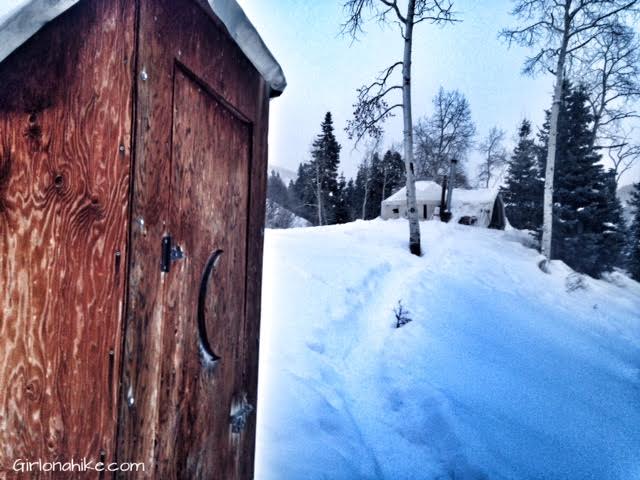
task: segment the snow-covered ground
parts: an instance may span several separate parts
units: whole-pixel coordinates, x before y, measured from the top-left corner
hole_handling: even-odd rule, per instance
[[[431,479],[640,479],[640,285],[619,275],[607,281],[586,279],[586,288],[568,292],[565,284],[571,271],[563,264],[554,262],[551,275],[543,274],[536,265],[539,255],[527,247],[521,232],[502,232],[434,222],[422,223],[424,258],[411,257],[406,250],[407,222],[378,220],[338,226],[266,232],[258,423],[257,480],[368,479],[410,480]],[[393,309],[401,299],[414,321],[396,330]]]

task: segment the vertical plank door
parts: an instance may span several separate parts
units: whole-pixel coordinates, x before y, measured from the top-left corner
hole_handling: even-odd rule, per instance
[[[124,344],[118,447],[118,461],[145,462],[145,473],[116,475],[120,478],[135,478],[247,480],[253,478],[256,408],[262,239],[266,183],[268,86],[205,3],[192,0],[153,0],[139,3],[136,102],[135,163],[131,217],[130,271]],[[174,257],[166,271],[161,268],[162,240],[171,241]]]
[[[251,140],[251,125],[179,67],[174,80],[171,223],[170,230],[176,234],[173,240],[184,252],[185,258],[174,262],[169,273],[166,300],[166,323],[169,330],[165,336],[164,356],[167,361],[162,375],[164,386],[160,395],[160,405],[167,405],[165,413],[174,433],[167,447],[166,456],[172,456],[176,469],[192,478],[238,479],[236,468],[240,451],[237,447],[247,416],[255,414],[246,402],[247,390],[243,387],[244,331],[248,199],[249,195],[248,180]]]

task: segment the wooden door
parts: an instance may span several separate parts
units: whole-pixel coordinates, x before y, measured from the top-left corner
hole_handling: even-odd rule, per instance
[[[168,214],[162,237],[157,238],[158,254],[155,274],[161,288],[160,301],[155,307],[159,341],[156,374],[145,379],[142,387],[153,401],[143,405],[142,418],[147,416],[152,423],[138,431],[137,436],[154,435],[153,450],[142,453],[148,461],[145,467],[152,478],[240,479],[241,452],[240,440],[249,415],[255,415],[254,406],[249,403],[245,374],[247,358],[244,327],[246,292],[249,195],[249,175],[252,129],[251,124],[214,92],[183,67],[177,64],[173,77],[171,154],[168,183],[168,195],[159,198]],[[135,406],[136,400],[132,392],[130,402]]]
[[[145,462],[145,473],[116,475],[121,478],[212,479],[252,479],[255,442],[257,379],[261,267],[267,156],[268,87],[207,6],[194,0],[156,0],[139,2],[138,22],[135,149],[128,289],[118,432],[118,462]],[[183,253],[183,258],[170,261],[170,268],[161,271],[162,239]]]
[[[246,269],[248,203],[248,179],[251,144],[251,125],[198,81],[178,66],[174,79],[173,126],[169,232],[174,246],[184,253],[184,259],[174,261],[167,275],[165,303],[165,325],[162,385],[159,402],[171,426],[164,426],[171,432],[167,452],[173,451],[175,469],[187,478],[237,479],[238,443],[247,415],[254,414],[246,399],[247,390],[244,386],[244,317]]]

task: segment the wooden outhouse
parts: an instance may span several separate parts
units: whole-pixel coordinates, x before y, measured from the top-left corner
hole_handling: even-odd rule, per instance
[[[0,478],[11,477],[16,460],[49,462],[144,462],[138,473],[96,473],[82,478],[248,479],[253,477],[264,205],[265,201],[269,99],[282,93],[286,83],[282,71],[235,0],[23,0],[0,22]],[[73,478],[80,474],[36,473],[24,478]]]

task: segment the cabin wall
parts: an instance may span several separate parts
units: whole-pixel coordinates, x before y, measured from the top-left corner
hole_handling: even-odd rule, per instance
[[[383,202],[381,206],[381,218],[386,220],[391,219],[407,218],[407,208],[406,203],[402,203],[392,204]],[[418,220],[432,220],[434,215],[435,209],[439,207],[439,203],[431,202],[417,201]]]
[[[255,410],[249,417],[242,435],[232,435],[228,425],[230,403],[218,408],[219,396],[241,385],[249,403],[256,406],[264,209],[267,165],[267,135],[269,88],[205,5],[192,0],[140,1],[136,76],[135,161],[131,221],[130,281],[128,290],[118,449],[118,461],[146,462],[145,478],[253,478],[255,435]],[[245,236],[237,239],[247,248],[236,265],[226,265],[228,252],[222,258],[222,274],[238,287],[225,292],[228,306],[243,302],[241,314],[228,319],[240,334],[223,339],[232,345],[234,359],[224,355],[220,369],[207,368],[199,355],[196,319],[191,299],[198,286],[194,276],[204,248],[212,248],[216,245],[198,245],[225,234]],[[211,134],[229,138],[229,149],[236,148],[239,130],[250,132],[247,168],[243,177],[232,175],[234,159],[224,152],[211,156],[211,163],[199,163],[200,172],[194,172],[184,152],[187,147],[194,152],[217,151],[216,138],[205,139],[202,128],[213,128]],[[159,269],[160,239],[168,233],[190,246],[185,260],[177,263],[174,271],[164,274]],[[242,200],[231,211],[216,185],[209,205],[197,209],[207,194],[206,189],[224,179]],[[211,218],[211,231],[195,237],[183,226],[192,221],[199,225],[205,218]],[[225,442],[220,442],[216,417],[225,421]],[[243,365],[243,370],[232,375],[226,367],[231,362]],[[220,122],[210,108],[223,113],[229,121]],[[208,326],[212,336],[220,337],[215,323]],[[229,232],[221,231],[215,225],[225,225]],[[207,297],[215,303],[215,291]],[[193,126],[185,125],[191,118]]]
[[[95,461],[114,459],[122,319],[126,278],[127,239],[131,153],[132,101],[132,61],[134,49],[134,1],[85,0],[52,22],[0,63],[0,478],[10,477],[14,460],[64,461],[84,458]],[[37,478],[49,478],[47,473],[39,473]]]

